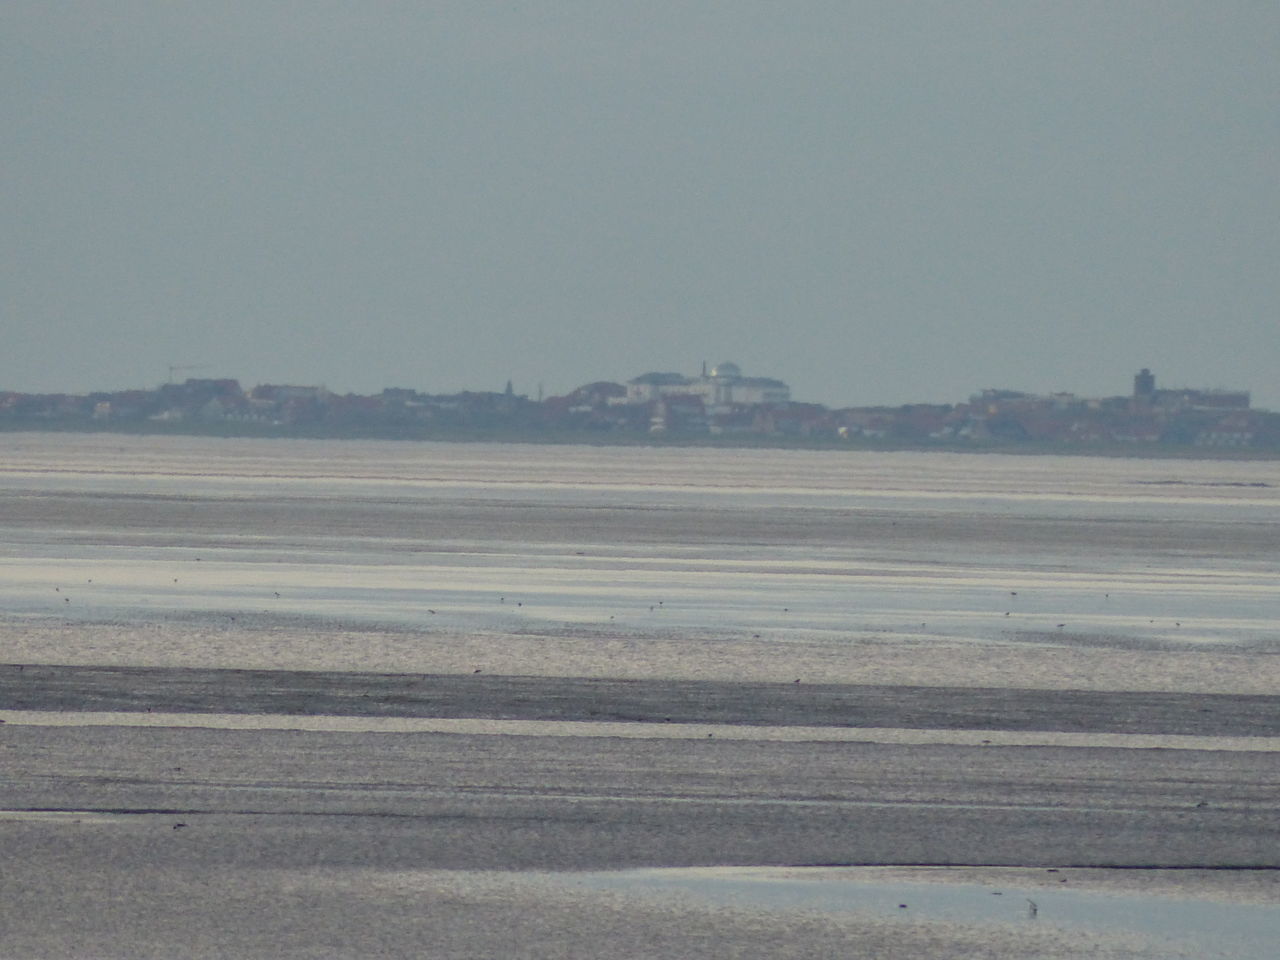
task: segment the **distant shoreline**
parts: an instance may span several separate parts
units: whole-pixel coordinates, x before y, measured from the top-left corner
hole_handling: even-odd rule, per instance
[[[0,420],[0,434],[32,433],[49,434],[209,437],[220,438],[315,440],[366,440],[412,442],[489,443],[618,447],[662,447],[728,449],[765,449],[864,452],[926,452],[1036,456],[1086,456],[1140,459],[1185,459],[1215,461],[1280,461],[1279,448],[1235,447],[1207,447],[1188,444],[1095,444],[1065,445],[1020,441],[944,442],[917,443],[860,438],[852,439],[743,434],[720,436],[685,434],[633,434],[620,431],[596,431],[476,429],[414,430],[337,429],[320,425],[276,425],[222,422],[203,424],[184,422],[132,422],[108,425],[82,421],[37,423]]]

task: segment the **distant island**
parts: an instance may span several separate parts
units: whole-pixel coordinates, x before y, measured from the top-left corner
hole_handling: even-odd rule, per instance
[[[1127,395],[1099,398],[986,389],[959,403],[835,408],[791,400],[789,385],[773,378],[746,376],[736,364],[725,362],[691,376],[668,372],[646,372],[625,383],[597,380],[562,396],[531,399],[512,390],[432,394],[404,388],[388,388],[375,395],[336,394],[320,386],[262,384],[245,391],[237,379],[193,378],[152,388],[78,394],[0,393],[0,430],[65,430],[266,436],[343,437],[456,440],[479,439],[555,442],[653,443],[856,448],[920,448],[1067,452],[1190,453],[1270,456],[1280,452],[1280,413],[1252,408],[1248,391],[1158,388],[1150,370],[1139,371]]]

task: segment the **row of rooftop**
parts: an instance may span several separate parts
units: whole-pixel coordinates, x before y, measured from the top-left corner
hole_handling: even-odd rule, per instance
[[[1164,444],[1222,447],[1280,447],[1280,414],[1253,409],[1246,391],[1157,388],[1154,375],[1145,368],[1136,375],[1130,395],[1088,399],[1065,393],[1039,395],[1009,390],[985,389],[961,403],[838,408],[792,401],[788,384],[774,378],[745,376],[736,363],[724,362],[693,376],[650,371],[623,383],[596,381],[564,395],[533,400],[512,390],[433,394],[393,387],[373,395],[335,394],[321,386],[259,385],[245,392],[236,379],[192,379],[155,388],[74,395],[0,392],[0,426],[28,428],[153,429],[426,437],[471,434],[538,437],[572,434],[664,436],[674,438],[753,436],[793,437],[809,441],[971,445],[1030,443],[1053,445]]]

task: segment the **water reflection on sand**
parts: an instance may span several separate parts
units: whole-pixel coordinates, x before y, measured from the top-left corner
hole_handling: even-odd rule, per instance
[[[935,923],[1047,927],[1058,931],[1132,935],[1132,943],[1164,955],[1241,960],[1272,960],[1280,933],[1280,914],[1274,905],[1275,879],[1268,871],[1206,879],[1203,871],[1161,871],[1150,877],[1110,878],[1105,871],[1061,869],[1052,870],[921,868],[850,868],[799,869],[731,868],[615,871],[580,875],[576,880],[590,887],[647,896],[689,897],[709,902],[784,911],[805,910],[888,918],[904,924]],[[1206,889],[1223,897],[1205,896]]]

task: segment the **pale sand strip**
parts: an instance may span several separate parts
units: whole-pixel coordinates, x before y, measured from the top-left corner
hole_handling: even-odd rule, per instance
[[[82,712],[0,710],[0,723],[42,726],[112,726],[374,733],[430,733],[546,737],[598,737],[640,739],[711,739],[790,742],[855,742],[859,743],[1071,747],[1280,752],[1280,737],[1248,737],[1060,732],[791,726],[482,719],[478,718],[416,718],[262,714]]]

